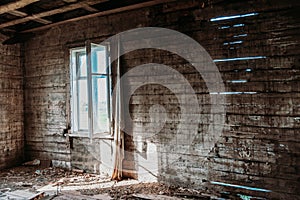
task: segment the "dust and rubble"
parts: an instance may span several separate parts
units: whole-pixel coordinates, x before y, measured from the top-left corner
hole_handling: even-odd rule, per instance
[[[120,182],[112,181],[107,175],[101,174],[95,174],[87,173],[82,170],[70,170],[52,167],[41,167],[37,161],[24,165],[0,171],[0,200],[12,199],[19,200],[28,199],[41,200],[52,199],[56,200],[73,199],[84,199],[88,200],[93,199],[101,199],[105,200],[112,199],[179,199],[212,199],[212,198],[198,191],[168,186],[161,183],[145,183],[130,179],[121,181]]]

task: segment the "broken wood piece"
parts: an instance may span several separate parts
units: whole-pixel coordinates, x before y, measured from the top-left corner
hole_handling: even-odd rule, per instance
[[[72,169],[73,172],[80,173],[84,173],[84,170],[78,169]]]
[[[174,193],[175,196],[190,198],[193,198],[206,200],[212,199],[210,197],[198,194],[184,193]]]
[[[36,166],[40,165],[41,161],[40,163],[40,160],[36,159],[32,161],[30,161],[23,163],[23,165],[28,166]]]
[[[131,196],[135,198],[137,198],[147,200],[182,200],[182,198],[178,198],[173,196],[171,197],[172,196],[160,195],[144,194],[132,194]]]
[[[90,200],[100,200],[98,199],[107,200],[111,200],[112,198],[108,195],[104,194],[95,196],[89,196],[80,194],[80,192],[76,191],[64,191],[60,193],[62,194],[64,198],[76,200],[83,200],[81,199]]]
[[[44,194],[44,192],[35,193],[31,192],[30,192],[27,190],[16,190],[16,191],[5,193],[5,195],[6,195],[8,199],[23,200],[25,199],[30,200],[38,200],[42,198],[43,198]]]

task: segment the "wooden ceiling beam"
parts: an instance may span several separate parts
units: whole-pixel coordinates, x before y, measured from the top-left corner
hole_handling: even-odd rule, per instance
[[[111,14],[118,13],[126,11],[133,10],[141,8],[148,7],[160,4],[172,2],[177,1],[175,0],[152,0],[154,1],[150,1],[136,4],[123,7],[114,9],[91,14],[83,16],[70,19],[54,23],[35,28],[22,31],[22,33],[26,33],[39,31],[59,25],[80,20],[96,17],[109,15]]]
[[[15,10],[13,11],[8,12],[8,13],[13,15],[16,16],[21,17],[25,17],[29,15],[27,13]],[[49,24],[53,22],[45,19],[40,18],[36,18],[35,20],[34,18],[34,21],[44,24]]]
[[[52,21],[41,18],[38,18],[34,19],[34,21],[44,24],[51,24],[52,22]]]
[[[14,11],[9,11],[8,13],[15,16],[19,17],[23,17],[28,16],[28,14],[17,10],[12,10]]]
[[[68,5],[55,9],[49,11],[43,12],[36,14],[24,17],[24,18],[14,20],[0,24],[0,28],[8,27],[11,26],[27,22],[32,20],[36,20],[36,19],[45,17],[49,16],[66,12],[74,10],[79,8],[83,8],[84,5],[93,5],[107,1],[109,0],[83,0],[83,1],[76,3]],[[38,0],[34,0],[36,1]]]
[[[90,12],[97,12],[100,11],[96,9],[85,3],[81,3],[82,4],[82,8]],[[74,3],[78,1],[79,0],[63,0],[64,2],[69,3]],[[77,2],[79,3],[81,2]]]
[[[97,12],[100,10],[97,10],[97,9],[90,6],[90,5],[85,4],[84,3],[82,8],[90,12]]]
[[[22,8],[30,4],[34,3],[38,1],[41,1],[39,0],[21,0],[11,3],[0,6],[0,14],[6,13],[12,11]]]

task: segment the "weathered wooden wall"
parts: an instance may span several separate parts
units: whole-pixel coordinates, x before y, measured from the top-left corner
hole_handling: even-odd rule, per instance
[[[21,63],[21,58],[20,45],[0,45],[0,153],[0,169],[3,168],[12,166],[21,163],[23,159],[24,136],[23,127],[23,71]],[[0,34],[0,41],[2,42],[8,38]]]
[[[299,105],[300,101],[299,96],[299,17],[297,13],[300,7],[286,2],[274,1],[250,1],[246,2],[230,1],[212,1],[212,5],[202,8],[182,10],[163,7],[152,11],[152,21],[151,25],[172,28],[186,33],[194,38],[209,52],[213,59],[222,59],[258,56],[263,59],[232,60],[216,63],[222,75],[227,92],[240,92],[238,93],[226,93],[227,109],[225,129],[222,137],[216,145],[208,162],[203,162],[199,154],[178,156],[183,149],[177,148],[170,148],[162,154],[162,166],[163,179],[183,185],[197,185],[201,182],[214,181],[265,188],[273,191],[272,198],[294,199],[299,185]],[[199,83],[201,78],[196,76],[186,68],[181,71],[193,85],[203,103],[206,104],[209,97]],[[242,15],[249,13],[257,13],[256,16],[211,22],[211,18],[222,16]],[[158,93],[159,89],[155,87],[148,87],[146,92],[141,90],[141,94],[152,93]],[[172,130],[173,126],[165,128],[165,135]],[[135,100],[136,108],[141,107],[141,103]],[[290,193],[290,197],[280,195],[279,193]],[[135,60],[148,61],[141,56]],[[240,84],[231,80],[243,80]],[[141,115],[139,111],[140,119],[148,114]],[[154,99],[153,104],[161,102]],[[136,61],[134,66],[142,62]],[[182,4],[179,8],[189,5]],[[173,62],[166,59],[168,64]],[[238,41],[236,44],[230,43]]]
[[[45,35],[45,40],[40,40],[41,37],[37,37],[29,43],[25,44],[25,70],[24,74],[25,78],[25,84],[24,88],[25,96],[25,105],[24,110],[25,114],[24,123],[25,121],[26,149],[25,154],[27,159],[39,158],[45,160],[52,160],[54,165],[66,167],[70,167],[70,152],[69,143],[63,135],[64,133],[64,129],[67,129],[67,109],[66,105],[68,100],[67,88],[69,79],[67,74],[68,70],[68,66],[66,66],[66,62],[68,62],[68,58],[65,54],[64,47],[57,38],[61,33],[55,31],[60,29],[54,29],[54,30]]]
[[[189,35],[201,44],[210,54],[213,59],[241,58],[258,56],[258,59],[230,60],[216,62],[226,87],[226,118],[225,129],[208,158],[204,159],[196,145],[202,141],[196,141],[194,153],[183,154],[184,146],[168,146],[168,142],[174,135],[180,110],[175,95],[164,87],[156,85],[144,86],[137,91],[132,98],[130,108],[134,120],[143,123],[149,123],[148,110],[150,106],[158,103],[166,106],[168,114],[174,120],[168,122],[157,138],[139,141],[133,137],[135,145],[132,145],[131,138],[127,137],[128,150],[142,146],[141,156],[147,155],[147,151],[155,145],[157,149],[158,179],[165,182],[213,191],[225,191],[238,192],[277,199],[297,199],[299,184],[299,157],[300,99],[299,86],[300,82],[299,33],[300,23],[298,13],[300,4],[296,1],[228,1],[216,0],[214,1],[181,1],[118,14],[79,21],[55,27],[50,30],[40,32],[25,44],[25,125],[27,156],[54,160],[66,166],[72,165],[92,170],[98,164],[88,165],[86,161],[94,161],[94,156],[81,148],[86,148],[87,140],[78,138],[72,139],[72,150],[68,139],[63,136],[64,129],[68,128],[70,119],[69,112],[69,65],[68,48],[76,46],[83,46],[86,39],[96,40],[100,41],[119,32],[138,27],[156,26],[174,29]],[[209,96],[200,75],[182,59],[163,51],[147,51],[143,50],[130,53],[122,57],[124,67],[130,69],[137,65],[154,61],[164,63],[179,71],[191,84],[196,92],[203,111],[201,119],[203,123],[199,126],[199,136],[207,129],[207,112],[209,106]],[[273,191],[269,193],[248,191],[213,185],[209,181],[214,181],[267,189]],[[241,15],[246,13],[258,13],[254,16],[218,21],[210,21],[210,19],[221,16]],[[129,152],[130,160],[125,167],[138,170],[138,158],[133,159]]]

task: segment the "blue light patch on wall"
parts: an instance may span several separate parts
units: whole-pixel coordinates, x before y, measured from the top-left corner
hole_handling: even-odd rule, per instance
[[[216,59],[212,60],[216,63],[217,62],[225,62],[234,61],[249,60],[260,59],[264,59],[267,57],[265,56],[254,56],[252,57],[244,57],[234,58],[220,59]]]
[[[229,80],[226,82],[237,83],[245,83],[249,81],[242,79],[238,80]]]
[[[244,37],[248,36],[248,34],[242,34],[233,36],[235,38]]]
[[[233,41],[235,42],[231,42],[227,43],[229,42],[223,43],[223,45],[227,45],[240,44],[244,42],[242,41]]]
[[[210,94],[217,94],[230,95],[245,94],[257,94],[257,92],[210,92]]]
[[[271,192],[273,191],[261,188],[258,188],[246,186],[238,185],[224,183],[222,182],[210,181],[211,185],[212,184],[218,185],[231,187],[243,189],[254,191],[265,192]]]
[[[244,24],[237,24],[233,25],[233,27],[242,27],[246,25]]]
[[[228,16],[222,16],[214,18],[211,18],[210,21],[215,22],[213,21],[218,21],[227,20],[241,18],[253,16],[260,14],[258,13],[249,13],[247,14],[238,15]]]
[[[219,29],[227,29],[231,27],[229,26],[223,26],[219,27]]]

